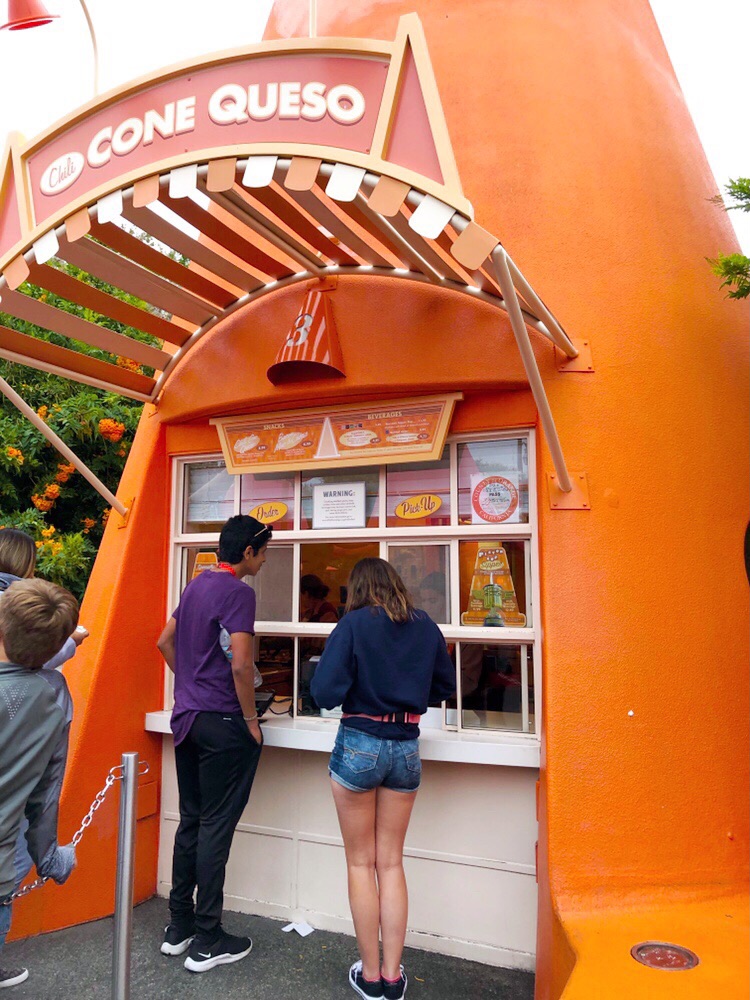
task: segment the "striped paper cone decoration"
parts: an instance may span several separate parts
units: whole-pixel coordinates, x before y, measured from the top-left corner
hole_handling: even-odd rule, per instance
[[[274,385],[297,381],[344,377],[343,359],[334,320],[328,291],[316,288],[308,292],[301,309],[283,343],[274,363],[268,370],[267,376]]]

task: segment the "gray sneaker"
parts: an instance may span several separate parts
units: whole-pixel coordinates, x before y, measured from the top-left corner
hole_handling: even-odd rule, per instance
[[[0,989],[12,987],[20,984],[28,979],[28,970],[24,968],[18,968],[14,969],[0,969]]]

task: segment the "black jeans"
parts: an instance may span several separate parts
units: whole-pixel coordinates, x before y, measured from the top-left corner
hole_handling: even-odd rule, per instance
[[[172,923],[189,929],[194,919],[196,937],[204,945],[212,945],[220,934],[225,870],[235,829],[248,800],[258,764],[262,746],[253,739],[241,715],[204,712],[198,714],[187,736],[175,749],[179,797],[180,821],[174,843],[172,886],[169,902]],[[197,885],[195,908],[192,895]]]

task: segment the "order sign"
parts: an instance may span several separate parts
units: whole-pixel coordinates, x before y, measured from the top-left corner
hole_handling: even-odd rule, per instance
[[[504,476],[471,476],[471,485],[472,523],[491,523],[516,522],[520,520],[518,485]]]

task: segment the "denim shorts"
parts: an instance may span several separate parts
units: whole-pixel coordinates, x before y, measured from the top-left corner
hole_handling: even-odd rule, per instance
[[[416,792],[420,785],[422,768],[417,739],[402,741],[376,737],[354,728],[340,725],[329,764],[329,773],[332,779],[347,789],[354,791],[368,791],[381,786],[397,791],[409,793]]]

